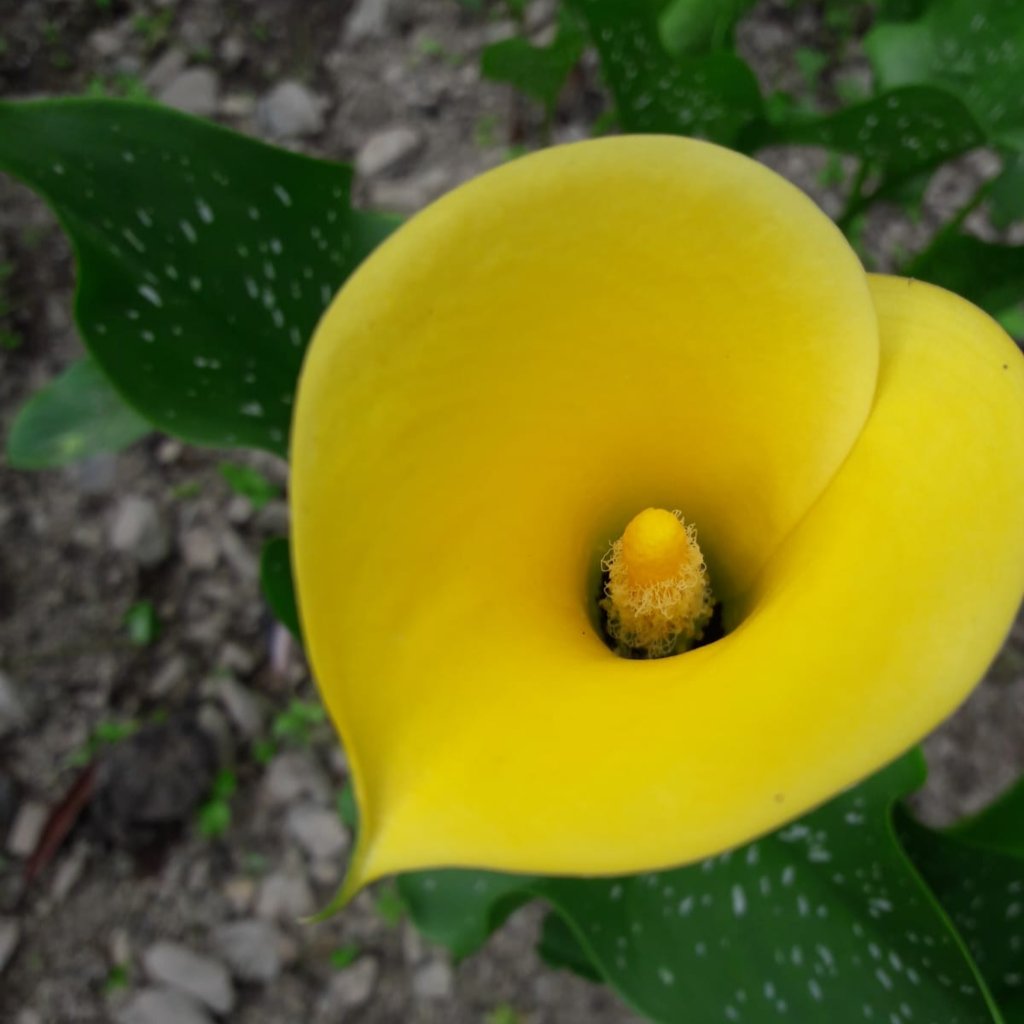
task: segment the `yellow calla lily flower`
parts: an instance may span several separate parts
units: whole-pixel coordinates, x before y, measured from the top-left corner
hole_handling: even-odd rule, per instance
[[[361,812],[360,836],[345,892],[390,872],[445,865],[579,875],[643,871],[692,861],[747,841],[810,809],[897,756],[957,707],[999,648],[1024,592],[1024,358],[1006,334],[982,312],[947,292],[913,280],[868,276],[837,229],[806,196],[760,164],[710,144],[677,138],[632,136],[581,143],[529,155],[458,188],[400,228],[348,281],[320,323],[302,374],[293,433],[294,551],[303,628],[319,685],[348,750]],[[652,513],[624,539],[635,581],[683,558],[705,570],[725,628],[721,638],[667,658],[620,658],[602,631],[602,560],[636,515],[650,509],[680,512],[687,526]]]

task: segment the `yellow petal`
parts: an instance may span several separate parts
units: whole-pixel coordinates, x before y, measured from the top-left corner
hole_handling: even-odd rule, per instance
[[[456,710],[457,730],[441,730],[420,750],[425,773],[378,824],[379,832],[360,852],[359,876],[427,864],[464,864],[515,870],[576,873],[624,872],[686,862],[741,843],[800,814],[898,755],[955,708],[985,670],[1014,618],[1024,585],[1024,359],[1000,327],[973,306],[938,288],[904,279],[872,278],[881,327],[882,359],[877,404],[859,442],[826,492],[768,566],[743,623],[722,641],[675,658],[632,663],[580,647],[535,667],[543,688],[499,664],[487,677],[491,690],[468,717]],[[444,701],[446,686],[427,698]]]
[[[710,745],[731,765],[735,739],[727,718],[744,687],[718,675],[695,685],[691,673],[719,659],[715,646],[647,668],[613,657],[594,629],[600,557],[632,516],[646,507],[678,508],[697,528],[716,594],[737,600],[825,487],[861,430],[875,388],[878,352],[875,312],[863,273],[842,237],[806,197],[768,170],[728,150],[679,138],[629,137],[554,149],[514,162],[454,192],[401,229],[350,279],[319,327],[303,372],[293,436],[293,508],[300,605],[316,676],[349,750],[363,813],[363,874],[441,862],[582,872],[626,869],[688,857],[751,822],[692,822],[751,772],[734,764],[719,777],[695,755]]]

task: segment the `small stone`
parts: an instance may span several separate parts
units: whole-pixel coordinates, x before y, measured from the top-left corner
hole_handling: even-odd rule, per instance
[[[254,582],[258,577],[259,572],[257,559],[238,533],[226,526],[221,533],[221,550],[226,560],[230,564],[242,581],[247,583]]]
[[[374,206],[394,212],[410,214],[416,212],[454,186],[454,182],[449,169],[442,167],[429,167],[422,172],[399,180],[380,179],[372,183],[371,192]]]
[[[244,982],[269,983],[279,976],[281,968],[281,961],[279,952],[280,934],[274,926],[264,920],[248,919],[223,925],[214,932],[214,941],[219,952],[237,979]]]
[[[125,43],[125,34],[121,25],[110,28],[101,28],[94,31],[88,36],[88,44],[99,59],[109,59],[121,51]]]
[[[232,723],[243,738],[249,740],[257,738],[263,731],[264,717],[259,704],[251,691],[231,677],[224,677],[217,680],[215,693]]]
[[[273,536],[287,536],[289,532],[290,518],[287,504],[284,500],[276,499],[271,501],[255,512],[255,520],[257,528],[265,534]]]
[[[450,998],[454,988],[454,974],[452,968],[447,962],[435,959],[418,966],[412,976],[412,987],[415,998],[438,1000]]]
[[[25,710],[19,694],[12,679],[5,673],[0,670],[0,737],[6,736],[22,726],[26,718]]]
[[[256,107],[255,97],[245,93],[231,93],[224,96],[220,103],[220,112],[224,117],[236,119],[245,119],[252,116]]]
[[[339,744],[331,747],[329,755],[330,766],[335,775],[342,780],[348,779],[349,771],[349,765],[347,756],[343,748]]]
[[[218,764],[229,764],[233,758],[235,747],[235,743],[227,716],[221,711],[219,707],[211,702],[205,702],[199,707],[196,717],[196,722],[203,733],[207,736],[216,752]]]
[[[410,127],[400,126],[376,133],[369,138],[360,149],[355,160],[356,171],[362,176],[369,178],[385,175],[393,175],[405,170],[422,149],[424,142],[422,135]]]
[[[178,440],[171,438],[166,438],[161,441],[157,450],[157,457],[159,462],[163,465],[170,465],[179,461],[184,450],[183,444]]]
[[[307,752],[300,751],[286,751],[274,757],[265,773],[263,781],[263,796],[271,806],[284,806],[292,803],[301,797],[307,797],[316,802],[325,803],[330,799],[330,786],[326,777]]]
[[[412,966],[420,963],[425,958],[427,951],[421,934],[406,920],[402,927],[402,950],[404,959],[407,965]]]
[[[278,872],[266,876],[261,883],[257,899],[256,912],[259,917],[269,920],[293,921],[298,918],[309,915],[314,910],[314,898],[308,883],[304,877],[297,872]]]
[[[349,845],[349,838],[336,812],[312,805],[307,804],[294,807],[287,814],[286,829],[313,860],[324,861],[339,858]]]
[[[51,887],[51,898],[58,904],[64,901],[73,889],[83,874],[88,858],[88,847],[80,842],[71,851],[68,855],[61,860],[56,869]]]
[[[210,116],[215,112],[217,105],[217,97],[219,90],[219,79],[214,71],[207,67],[195,67],[184,70],[158,92],[157,97],[159,102],[179,110],[199,116]]]
[[[157,505],[151,499],[129,494],[119,502],[110,530],[109,541],[114,549],[131,557],[142,567],[152,567],[163,561],[170,552],[171,542],[169,533]]]
[[[249,877],[239,876],[230,879],[226,882],[223,889],[224,895],[234,910],[239,913],[247,912],[251,908],[255,892],[255,882]]]
[[[323,100],[300,83],[293,81],[284,81],[275,86],[257,105],[257,115],[262,129],[270,138],[282,140],[317,134],[324,128]]]
[[[332,977],[318,1007],[318,1017],[324,1021],[341,1019],[346,1011],[354,1010],[366,1004],[370,999],[375,989],[380,971],[379,962],[373,956],[362,956],[352,964]]]
[[[244,676],[250,675],[256,667],[257,659],[251,651],[232,641],[228,641],[222,647],[218,655],[218,666]]]
[[[171,695],[187,677],[189,672],[189,664],[185,655],[178,653],[175,654],[159,668],[153,676],[149,684],[148,691],[151,697],[162,699]]]
[[[233,35],[228,35],[221,42],[218,50],[221,64],[230,69],[241,63],[246,54],[245,44],[239,36]]]
[[[131,941],[127,930],[123,928],[116,928],[111,932],[108,944],[108,952],[111,964],[116,965],[129,965],[132,959]]]
[[[46,805],[34,800],[26,800],[21,804],[10,831],[7,842],[7,850],[13,857],[28,858],[36,848],[49,816],[49,811]]]
[[[93,497],[110,494],[116,488],[117,476],[117,456],[111,453],[103,452],[73,463],[64,468],[64,472],[70,482],[80,493]]]
[[[194,527],[184,532],[181,538],[180,545],[185,563],[191,569],[199,571],[207,571],[215,568],[220,556],[220,551],[216,536],[212,530],[204,527]]]
[[[235,495],[229,501],[226,510],[226,514],[229,521],[236,525],[243,525],[251,519],[254,511],[251,502],[246,497],[239,495]]]
[[[348,17],[345,27],[345,40],[352,44],[358,44],[367,40],[382,39],[387,35],[389,26],[390,0],[358,0]]]
[[[159,988],[148,988],[142,990],[133,996],[129,1003],[118,1012],[116,1018],[117,1024],[212,1024],[212,1019],[198,1003],[182,993],[171,989]]]
[[[158,93],[167,87],[182,73],[187,63],[187,56],[182,50],[176,47],[170,47],[158,58],[146,73],[143,81],[151,93]]]
[[[2,973],[14,954],[20,939],[20,926],[16,918],[6,917],[0,917],[0,973]]]
[[[198,954],[184,946],[170,941],[158,941],[144,952],[143,961],[147,974],[154,980],[190,996],[220,1015],[231,1012],[235,1002],[235,994],[227,969],[219,960]]]

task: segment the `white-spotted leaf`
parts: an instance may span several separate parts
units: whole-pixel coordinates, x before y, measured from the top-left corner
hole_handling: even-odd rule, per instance
[[[802,820],[745,847],[690,867],[616,879],[524,878],[468,872],[428,872],[402,877],[401,891],[415,922],[430,936],[468,953],[506,909],[525,895],[544,898],[564,920],[579,946],[578,954],[559,930],[548,934],[547,954],[579,969],[580,957],[637,1009],[654,1021],[696,1024],[828,1021],[832,1024],[913,1024],[988,1024],[997,1019],[976,970],[957,935],[906,858],[892,831],[893,802],[920,784],[925,773],[919,755],[910,755]]]
[[[290,153],[155,105],[112,100],[64,99],[0,104],[0,166],[38,192],[56,212],[72,242],[79,270],[75,314],[84,340],[103,372],[146,418],[167,431],[196,442],[264,448],[280,454],[286,451],[294,388],[306,343],[320,314],[342,281],[392,226],[389,221],[353,212],[349,204],[350,168]]]

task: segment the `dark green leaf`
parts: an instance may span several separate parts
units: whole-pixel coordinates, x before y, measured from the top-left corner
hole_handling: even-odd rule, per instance
[[[1024,148],[1024,8],[1018,0],[932,0],[918,20],[907,24],[880,24],[864,40],[880,86],[886,88],[915,83],[928,83],[941,86],[962,100],[993,140],[1018,148]]]
[[[7,459],[15,468],[36,469],[57,466],[103,452],[120,450],[146,435],[151,429],[150,425],[126,404],[93,360],[85,358],[73,364],[54,380],[34,395],[16,415],[7,438]]]
[[[485,48],[481,56],[481,71],[485,78],[510,84],[543,104],[549,112],[553,110],[569,75],[580,59],[587,38],[573,13],[566,8],[561,13],[558,34],[551,44],[543,47],[534,45],[524,38],[517,37],[500,41]]]
[[[64,99],[0,104],[0,166],[36,190],[54,208],[74,246],[78,267],[76,315],[82,336],[98,364],[130,402],[162,429],[196,442],[257,447],[285,453],[294,388],[305,345],[322,310],[338,286],[393,223],[353,212],[348,205],[350,168],[289,153],[155,105],[112,100]]]
[[[658,26],[660,0],[574,0],[600,55],[603,75],[614,97],[623,130],[630,132],[657,132],[701,137],[727,145],[738,145],[741,132],[762,116],[762,103],[757,81],[749,67],[737,55],[723,52],[680,59],[670,55],[661,44]]]
[[[264,596],[274,615],[295,637],[301,641],[301,634],[295,590],[291,567],[288,541],[284,538],[274,538],[265,543],[261,553],[260,568],[260,581]]]
[[[956,826],[948,833],[956,839],[1024,860],[1024,776],[981,812]]]
[[[154,642],[159,633],[160,625],[152,602],[144,600],[133,605],[126,613],[124,619],[124,625],[131,643],[137,646],[146,646]]]
[[[339,794],[337,800],[337,807],[339,816],[344,824],[354,832],[358,831],[358,808],[351,782],[347,782]]]
[[[280,490],[261,473],[252,467],[234,463],[222,463],[219,467],[222,476],[234,492],[248,499],[254,508],[259,509],[280,494]]]
[[[1024,1024],[1024,842],[1014,852],[983,841],[990,833],[997,841],[1015,834],[1020,841],[1024,816],[1024,787],[1018,786],[1015,794],[991,822],[991,834],[986,826],[976,833],[972,827],[942,834],[925,828],[902,813],[897,822],[908,853],[964,939],[1007,1024]]]
[[[1006,153],[1003,170],[991,184],[988,195],[990,206],[990,219],[996,227],[1005,228],[1014,222],[1024,220],[1024,152]]]
[[[676,57],[694,56],[730,47],[736,22],[753,4],[753,0],[670,0],[659,16],[658,23],[660,39],[667,52]]]
[[[453,869],[448,870],[420,872],[398,876],[397,883],[403,902],[416,926],[430,941],[446,946],[457,959],[475,952],[512,912],[538,894],[536,888],[543,885],[542,879],[470,870]]]
[[[946,288],[970,300],[994,316],[1014,306],[1024,297],[1024,247],[983,242],[975,237],[961,234],[943,234],[913,262],[907,270],[911,275]]]
[[[899,89],[827,116],[801,120],[788,120],[774,126],[768,141],[817,145],[860,156],[881,169],[887,177],[904,177],[919,173],[983,143],[985,138],[970,113],[956,97],[930,87],[908,87]]]
[[[1018,344],[1024,343],[1024,307],[1018,305],[996,314],[996,318],[1007,333],[1017,340]]]
[[[549,912],[544,918],[541,935],[537,947],[537,952],[542,961],[551,968],[568,970],[592,982],[600,983],[602,979],[600,973],[591,961],[563,917],[554,912]]]
[[[894,801],[921,784],[924,764],[916,753],[907,757],[803,819],[748,846],[690,867],[616,879],[525,878],[468,871],[430,872],[404,876],[400,884],[414,922],[431,936],[463,955],[479,945],[501,917],[496,911],[528,895],[544,898],[561,914],[592,967],[632,1005],[655,1021],[701,1024],[724,1021],[827,1020],[834,1024],[871,1021],[911,1020],[990,1024],[993,1017],[971,961],[905,857],[892,832],[891,811]]]

